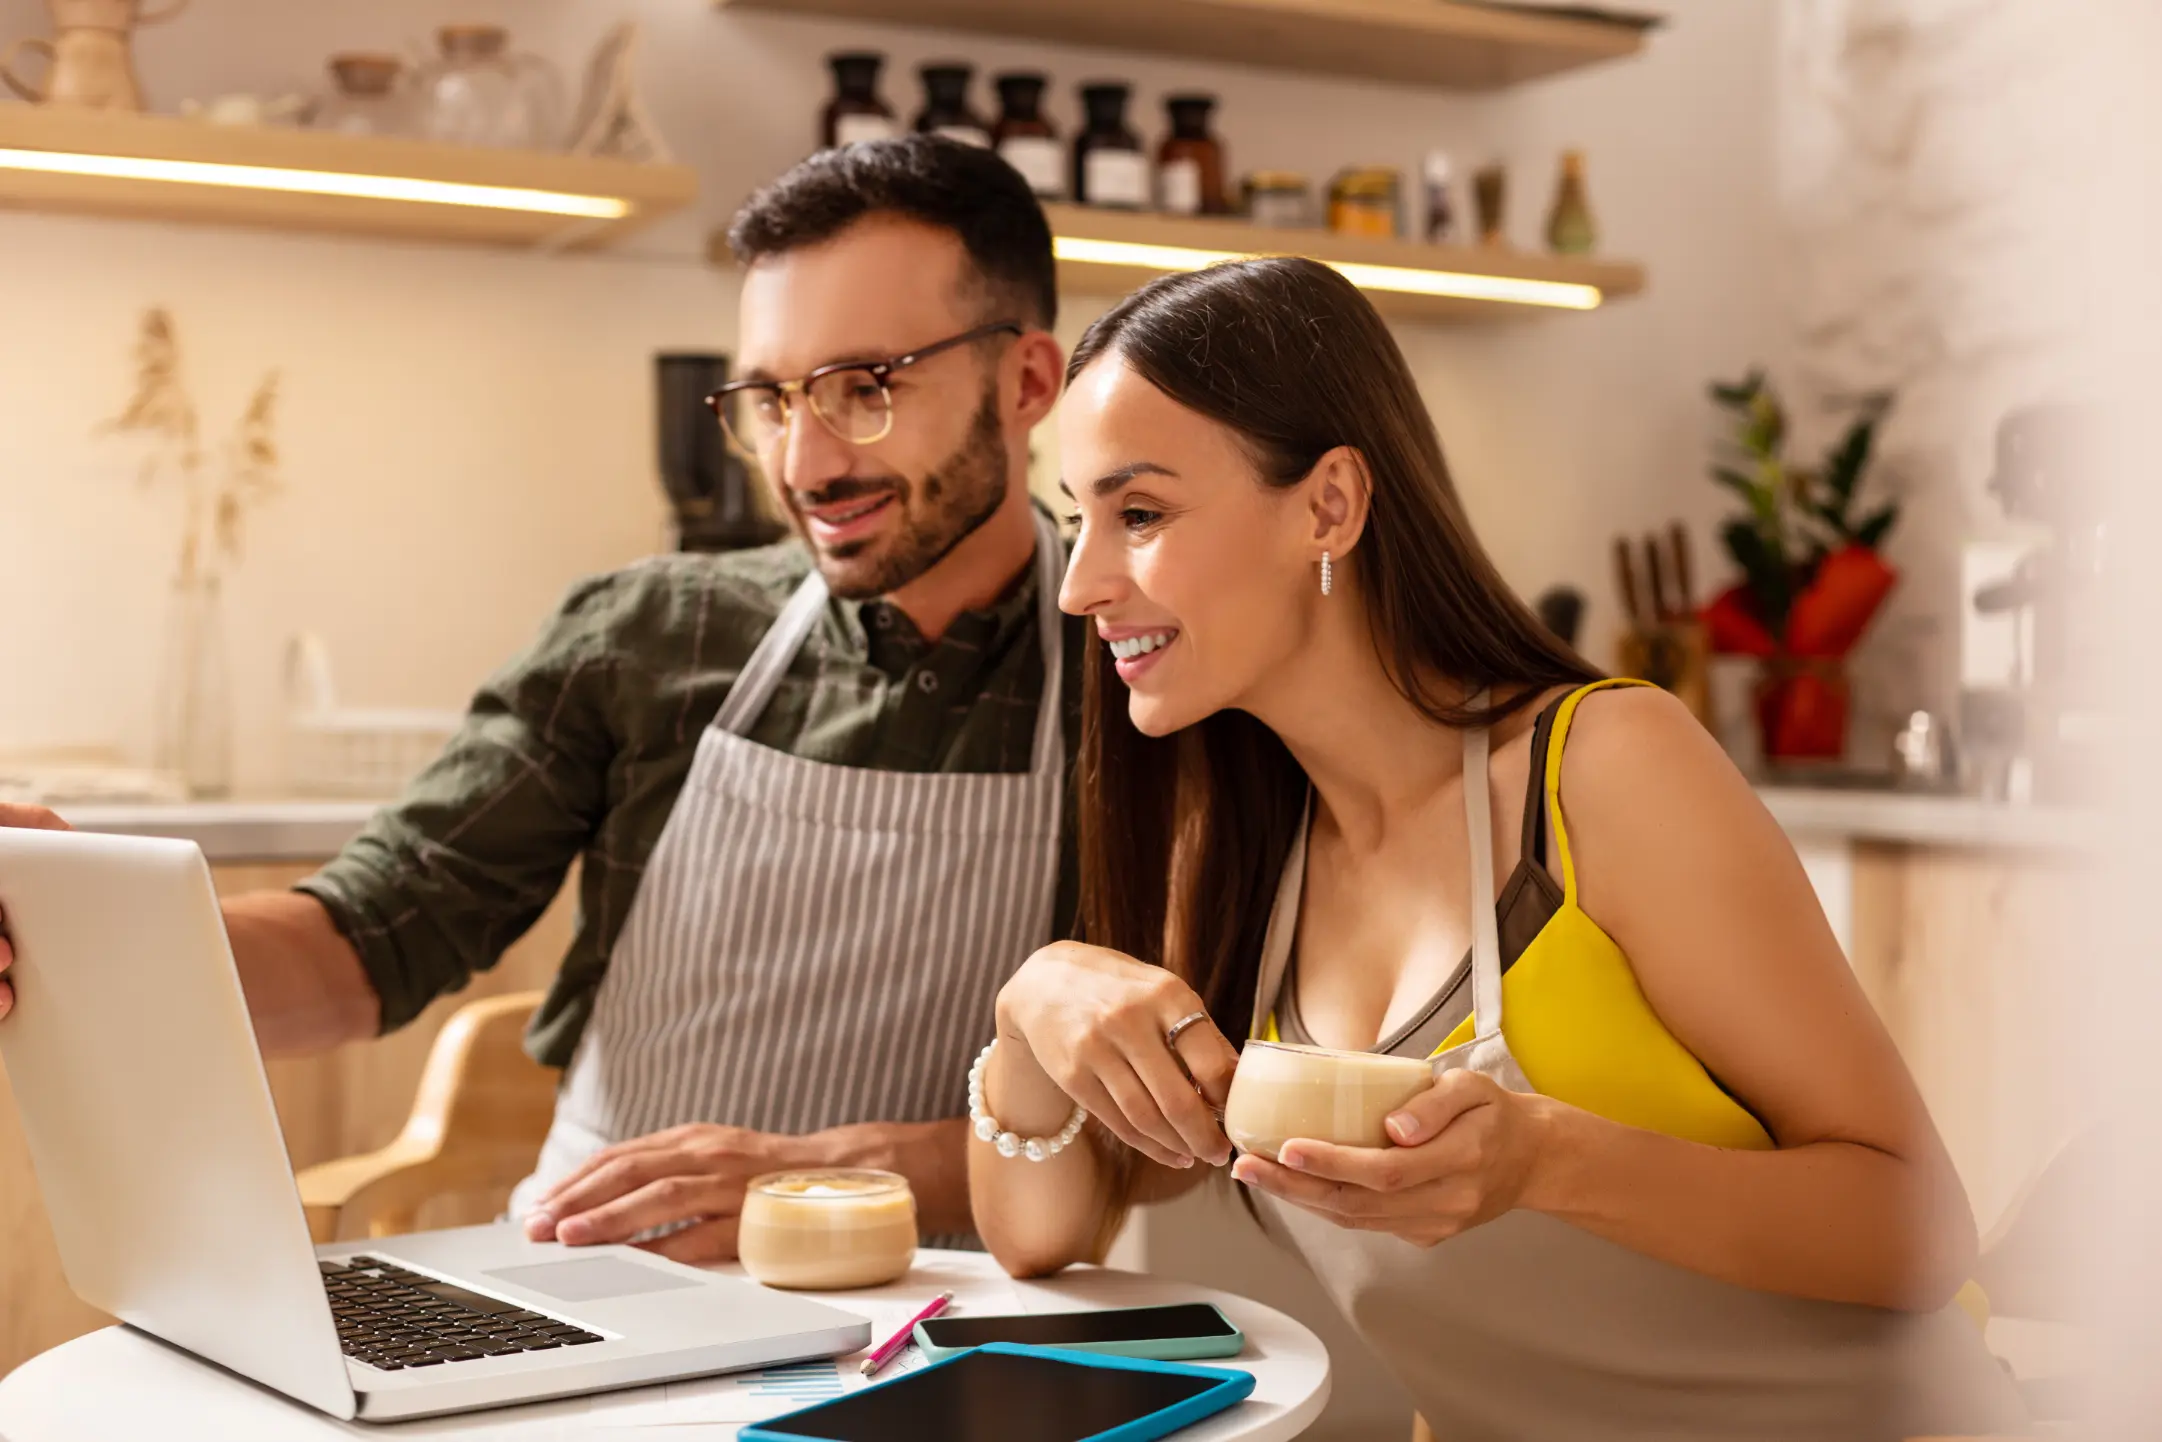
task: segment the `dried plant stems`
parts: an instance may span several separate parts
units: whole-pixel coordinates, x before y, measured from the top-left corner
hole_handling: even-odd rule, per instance
[[[120,414],[98,427],[98,433],[139,437],[148,443],[138,481],[146,487],[163,475],[174,476],[182,490],[183,526],[175,582],[184,587],[217,580],[242,557],[245,519],[251,509],[277,495],[282,488],[276,430],[279,374],[273,370],[264,376],[220,451],[221,464],[212,472],[202,444],[199,416],[182,377],[180,347],[171,317],[163,308],[144,312],[135,348],[136,379],[133,394]]]

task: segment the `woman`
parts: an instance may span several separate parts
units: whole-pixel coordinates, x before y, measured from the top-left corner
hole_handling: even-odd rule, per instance
[[[1060,604],[1095,620],[1079,781],[1086,941],[1040,950],[1005,986],[973,1101],[979,1132],[1016,1134],[970,1150],[973,1204],[983,1238],[1014,1273],[1043,1273],[1095,1255],[1130,1203],[1174,1196],[1232,1157],[1217,1120],[1242,1038],[1261,1035],[1456,1063],[1387,1123],[1395,1146],[1368,1150],[1300,1140],[1232,1165],[1269,1232],[1303,1256],[1443,1438],[1852,1438],[2016,1427],[2018,1407],[1969,1318],[1948,1304],[1975,1255],[1975,1228],[1960,1184],[1909,1076],[1854,980],[1780,831],[1709,736],[1663,692],[1607,687],[1514,600],[1469,530],[1402,354],[1365,299],[1333,270],[1274,258],[1159,279],[1098,320],[1072,357],[1060,434],[1081,528]]]

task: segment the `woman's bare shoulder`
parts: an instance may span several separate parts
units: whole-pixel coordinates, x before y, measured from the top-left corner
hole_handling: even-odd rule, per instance
[[[1616,858],[1627,857],[1630,843],[1660,842],[1687,853],[1718,847],[1784,846],[1783,837],[1748,782],[1716,740],[1677,698],[1655,687],[1628,687],[1603,690],[1583,699],[1573,720],[1563,754],[1562,799],[1573,837]]]

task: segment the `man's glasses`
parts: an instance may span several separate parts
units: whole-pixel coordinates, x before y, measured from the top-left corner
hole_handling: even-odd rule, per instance
[[[950,349],[1003,332],[1020,336],[1025,328],[1014,322],[997,322],[978,327],[888,360],[868,363],[846,362],[822,367],[794,381],[746,380],[726,384],[705,399],[735,446],[755,457],[763,454],[783,436],[797,401],[807,401],[811,412],[838,438],[861,446],[874,443],[889,435],[893,424],[893,401],[888,381],[892,374]]]

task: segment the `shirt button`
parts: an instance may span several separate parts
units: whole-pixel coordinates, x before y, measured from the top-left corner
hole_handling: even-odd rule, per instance
[[[917,683],[920,690],[928,695],[937,691],[939,684],[937,675],[929,669],[917,672]]]
[[[880,630],[890,630],[893,624],[892,613],[884,605],[875,605],[872,609],[872,618],[874,626]]]

